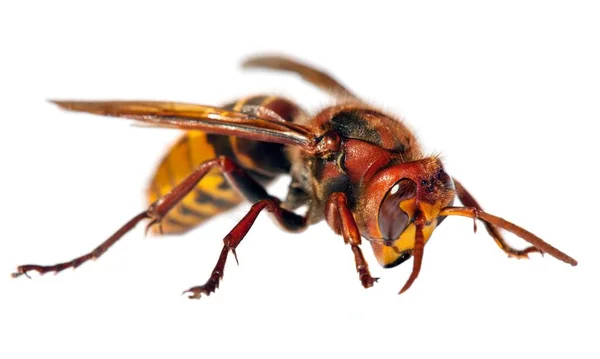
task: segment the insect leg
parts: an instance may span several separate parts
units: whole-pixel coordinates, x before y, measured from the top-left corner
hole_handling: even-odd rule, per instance
[[[30,271],[37,271],[42,275],[48,272],[60,272],[68,268],[76,268],[89,260],[98,258],[103,254],[122,237],[122,236],[133,228],[142,220],[148,218],[147,212],[142,212],[133,218],[118,230],[109,238],[89,253],[76,258],[70,261],[48,266],[35,265],[31,264],[19,266],[16,272],[12,273],[12,277],[17,277],[21,275],[25,275],[29,277],[27,273]]]
[[[326,220],[335,232],[342,235],[345,243],[350,244],[355,258],[356,269],[362,284],[366,288],[370,287],[380,278],[375,278],[371,276],[367,263],[359,246],[361,243],[361,238],[359,230],[352,214],[347,204],[346,194],[339,192],[335,192],[329,198],[325,206]]]
[[[183,294],[189,293],[188,297],[194,299],[199,299],[203,293],[207,296],[216,291],[223,276],[228,253],[232,252],[237,262],[236,248],[247,234],[258,216],[265,208],[274,215],[276,220],[285,228],[289,230],[299,230],[304,228],[306,224],[306,218],[289,211],[281,208],[279,199],[271,198],[261,200],[255,203],[248,212],[242,219],[229,233],[223,240],[224,245],[218,260],[207,282],[203,285],[193,287],[183,292]],[[255,182],[249,177],[247,178],[252,182]],[[251,186],[258,185],[258,183],[251,184]]]
[[[508,256],[520,259],[528,259],[528,253],[539,253],[543,254],[542,250],[534,246],[528,247],[522,250],[515,249],[507,243],[498,231],[497,227],[487,222],[484,222],[485,227],[490,236],[494,239],[499,248],[503,250]],[[458,198],[464,206],[476,208],[477,210],[482,211],[482,207],[480,205],[468,191],[464,188],[462,184],[455,179],[453,179],[457,192]]]
[[[236,172],[243,171],[232,161],[224,157],[219,158],[207,161],[198,166],[192,173],[168,193],[149,206],[147,210],[139,214],[133,218],[117,231],[108,239],[92,251],[86,254],[69,261],[53,265],[45,266],[29,264],[18,267],[16,272],[11,275],[17,277],[31,271],[37,271],[42,275],[49,272],[59,272],[71,267],[76,268],[91,259],[97,259],[103,254],[125,234],[141,221],[145,219],[151,220],[147,228],[155,224],[160,226],[161,219],[191,191],[195,188],[199,181],[213,168],[217,167],[229,172],[236,177]],[[248,186],[247,191],[251,191],[254,187]]]
[[[534,246],[543,252],[555,257],[555,258],[573,266],[575,266],[579,263],[573,258],[544,241],[532,233],[518,226],[499,217],[486,213],[475,207],[445,207],[440,210],[439,215],[442,216],[461,216],[481,220],[508,231],[518,236]]]

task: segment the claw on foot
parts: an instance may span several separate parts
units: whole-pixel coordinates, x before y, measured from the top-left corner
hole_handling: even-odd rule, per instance
[[[238,266],[239,266],[239,262],[237,254],[235,248],[231,248],[231,252],[233,253],[235,260]]]
[[[521,250],[512,250],[505,252],[507,253],[509,258],[524,259],[529,259],[529,254],[532,253],[538,253],[543,256],[545,252],[535,247],[531,246]]]
[[[147,236],[149,231],[151,230],[153,226],[158,225],[158,230],[160,235],[163,235],[163,229],[161,220],[157,219],[154,219],[148,223],[145,229],[144,235]]]
[[[202,294],[208,296],[215,291],[219,287],[219,283],[222,277],[222,272],[214,271],[208,281],[204,285],[198,286],[193,287],[183,292],[182,295],[188,294],[189,292],[188,298],[193,299],[200,299]]]
[[[183,292],[182,291],[182,295],[185,295],[189,293],[188,298],[193,299],[200,299],[202,295],[203,294],[207,296],[209,296],[211,292],[211,291],[207,290],[204,286],[197,286],[189,289]]]
[[[12,278],[16,278],[21,276],[22,275],[26,276],[29,279],[33,279],[29,276],[28,272],[31,271],[36,271],[40,274],[38,275],[43,275],[50,271],[55,271],[56,274],[59,271],[53,267],[55,266],[49,267],[34,265],[24,265],[22,266],[17,267],[17,271],[12,273],[11,276]]]
[[[18,267],[16,272],[11,273],[11,277],[13,278],[16,278],[22,275],[24,275],[29,279],[31,279],[32,278],[28,275],[27,271],[23,269],[23,267],[19,266],[21,267]]]
[[[379,279],[378,277],[373,277],[368,273],[361,273],[360,275],[360,279],[362,284],[364,288],[369,288],[373,286]]]

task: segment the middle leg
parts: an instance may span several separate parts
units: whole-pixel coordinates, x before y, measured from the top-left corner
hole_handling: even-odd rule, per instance
[[[241,167],[231,160],[222,157],[222,162],[221,169],[232,186],[238,190],[245,198],[254,203],[250,210],[223,239],[224,245],[217,262],[209,278],[205,284],[187,289],[183,294],[189,293],[188,297],[194,299],[199,299],[203,293],[207,296],[216,291],[224,274],[224,270],[229,252],[232,252],[237,262],[237,258],[236,249],[251,228],[259,214],[265,209],[272,213],[280,225],[285,229],[289,231],[299,231],[305,228],[307,223],[307,217],[299,215],[293,212],[282,208],[279,199],[268,194],[264,187],[252,177]]]
[[[216,291],[224,274],[224,270],[229,252],[232,252],[237,263],[237,258],[236,249],[251,228],[259,214],[265,209],[272,213],[277,221],[288,230],[300,230],[306,227],[306,217],[298,215],[293,212],[281,208],[279,199],[273,198],[269,198],[256,202],[238,224],[227,234],[223,240],[224,244],[218,260],[207,282],[203,285],[193,287],[183,292],[183,294],[189,293],[188,297],[192,299],[199,299],[203,293],[207,296]]]

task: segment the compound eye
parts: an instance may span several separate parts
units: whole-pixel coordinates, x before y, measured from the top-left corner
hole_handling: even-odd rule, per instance
[[[409,223],[410,219],[407,213],[403,211],[400,205],[401,202],[415,197],[417,192],[417,187],[414,181],[407,179],[402,179],[392,186],[385,196],[380,206],[378,221],[380,231],[384,239],[393,240],[398,239]]]

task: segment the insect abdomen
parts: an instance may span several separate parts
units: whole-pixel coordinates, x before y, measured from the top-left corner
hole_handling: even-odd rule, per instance
[[[229,157],[248,170],[251,175],[264,184],[280,174],[289,172],[290,164],[282,145],[255,141],[232,137],[208,134],[200,131],[188,131],[180,137],[163,158],[153,176],[148,189],[148,201],[152,203],[170,191],[202,163],[220,156]],[[194,190],[169,212],[161,222],[163,234],[183,233],[197,226],[213,216],[233,208],[243,200],[218,170],[212,170],[201,181]],[[238,112],[245,105],[256,105],[269,108],[288,121],[292,121],[302,113],[293,103],[277,97],[253,96],[223,107]],[[159,227],[153,226],[154,233],[158,233]]]

